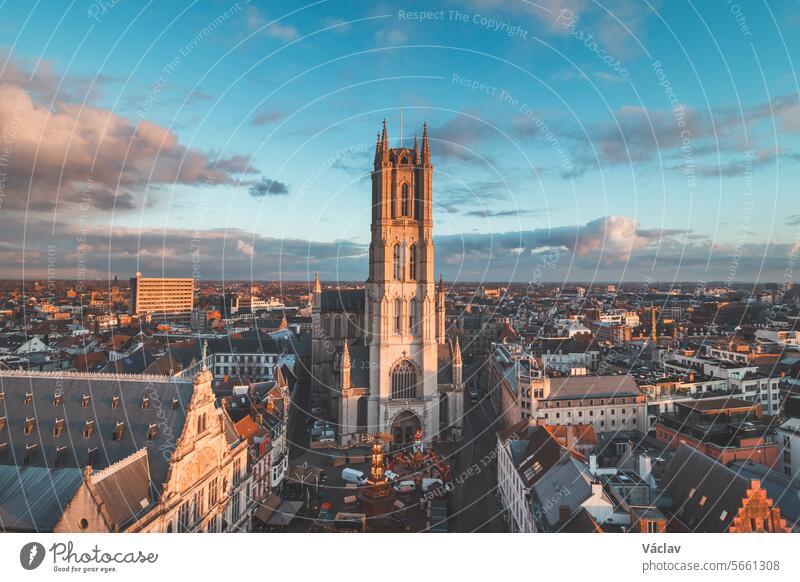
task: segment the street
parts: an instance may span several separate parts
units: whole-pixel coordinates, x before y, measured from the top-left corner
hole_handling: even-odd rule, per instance
[[[449,531],[462,532],[504,532],[504,524],[498,513],[496,493],[497,484],[495,454],[498,416],[490,400],[486,395],[486,375],[483,367],[484,361],[479,361],[465,365],[463,375],[465,379],[464,404],[465,416],[462,442],[458,444],[457,463],[451,477],[454,487],[450,500],[451,523]],[[476,404],[471,403],[468,386],[477,385],[480,399]]]

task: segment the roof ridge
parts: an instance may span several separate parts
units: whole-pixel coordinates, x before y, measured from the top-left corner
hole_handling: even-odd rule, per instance
[[[108,466],[103,469],[96,472],[91,475],[92,482],[96,484],[98,482],[106,478],[112,474],[128,466],[138,460],[142,456],[147,457],[148,447],[142,447],[133,453]],[[149,462],[147,466],[149,475]]]
[[[157,381],[165,383],[192,383],[191,379],[187,377],[159,375],[155,374],[131,374],[104,372],[57,371],[39,371],[17,370],[0,370],[0,378],[5,377],[39,377],[96,380],[141,381]]]

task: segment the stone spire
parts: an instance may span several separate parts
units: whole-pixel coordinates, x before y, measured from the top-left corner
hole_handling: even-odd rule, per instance
[[[388,137],[386,119],[384,118],[383,122],[381,138],[381,152],[383,161],[388,161],[389,157],[389,152]]]
[[[374,162],[376,166],[379,164],[381,157],[381,137],[379,132],[376,137],[376,144]]]
[[[413,148],[414,162],[415,164],[419,164],[420,160],[420,157],[418,145],[418,138],[416,133],[415,132],[414,139],[414,144]]]
[[[422,155],[422,160],[421,160],[423,164],[430,164],[430,151],[428,138],[427,127],[426,121],[423,125],[422,148],[421,157]]]
[[[344,390],[350,388],[350,378],[351,360],[348,343],[345,340],[343,348],[340,365],[340,389]]]
[[[462,373],[463,364],[461,350],[458,336],[457,336],[453,347],[452,358],[452,382],[454,386],[459,387],[462,383],[463,380]]]
[[[313,293],[321,293],[321,289],[320,280],[318,274],[319,273],[315,273],[315,280]]]

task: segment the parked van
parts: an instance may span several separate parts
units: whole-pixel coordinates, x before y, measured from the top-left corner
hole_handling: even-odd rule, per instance
[[[427,492],[431,489],[439,486],[443,487],[443,483],[441,479],[435,478],[422,478],[422,491]]]
[[[355,484],[359,486],[366,484],[367,478],[363,472],[353,468],[345,467],[342,471],[341,477],[343,481]]]
[[[398,481],[399,479],[399,475],[391,470],[387,470],[384,474],[387,479],[391,482],[394,483]]]
[[[396,493],[399,494],[406,494],[413,493],[416,488],[415,482],[412,480],[406,480],[397,483],[393,486]]]

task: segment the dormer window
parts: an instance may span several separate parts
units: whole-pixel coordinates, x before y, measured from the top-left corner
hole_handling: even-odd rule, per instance
[[[4,401],[5,399],[5,395],[4,391],[0,391],[0,401]]]
[[[116,395],[112,397],[111,406],[113,408],[118,408],[120,401],[120,396]]]
[[[27,405],[29,405],[31,404],[33,399],[33,395],[32,392],[27,392],[25,395],[24,403]]]
[[[7,425],[7,417],[3,416],[4,417],[0,417],[0,430],[3,430]]]
[[[64,419],[60,419],[56,418],[53,430],[53,436],[57,437],[58,436],[62,433],[65,425],[65,421]]]
[[[54,463],[54,467],[59,467],[63,465],[66,457],[66,453],[67,447],[65,446],[58,446],[56,449],[56,453]]]
[[[89,395],[84,394],[82,397],[82,407],[87,409],[89,405],[91,400],[91,396]]]
[[[144,410],[148,409],[150,404],[150,398],[146,396],[145,395],[142,399],[141,404],[141,409]]]
[[[173,398],[172,403],[172,410],[177,410],[179,405],[179,401],[178,398]]]
[[[124,435],[125,429],[125,425],[124,421],[118,421],[114,431],[112,437],[114,441],[121,441]]]
[[[147,431],[147,440],[152,440],[156,438],[158,433],[158,431],[156,423],[150,423],[150,424]]]
[[[83,433],[84,438],[88,438],[91,437],[94,432],[95,428],[95,423],[93,419],[91,420],[87,420],[85,424],[85,427]]]
[[[59,392],[58,392],[54,394],[53,401],[53,405],[56,406],[61,406],[63,403],[63,394]]]
[[[30,465],[38,445],[35,442],[30,444],[26,445],[24,461],[23,462],[25,466]]]
[[[36,422],[35,418],[27,418],[26,416],[26,419],[24,427],[24,434],[26,435],[30,435],[35,427]]]

